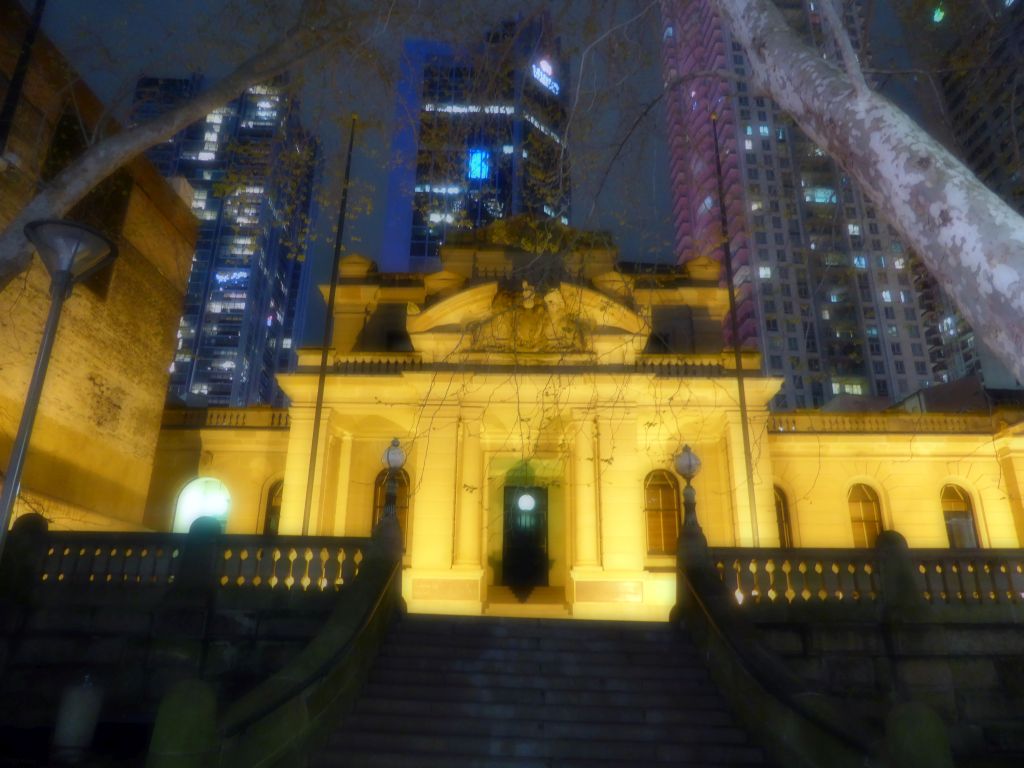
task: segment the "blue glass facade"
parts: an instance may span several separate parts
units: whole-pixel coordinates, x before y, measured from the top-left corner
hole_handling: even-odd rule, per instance
[[[301,331],[308,276],[303,268],[312,191],[318,160],[317,144],[299,125],[298,106],[280,84],[252,86],[237,99],[216,110],[169,142],[154,149],[163,172],[187,179],[194,192],[192,208],[201,224],[188,284],[175,357],[171,364],[168,400],[193,407],[285,404],[274,374],[295,367],[295,335]],[[198,80],[146,79],[140,81],[134,113],[137,121],[156,116],[200,87]]]
[[[559,43],[546,16],[538,16],[525,23],[510,21],[489,32],[480,46],[462,49],[429,41],[408,41],[404,47],[392,155],[395,164],[390,173],[387,208],[387,226],[380,264],[382,271],[432,271],[439,267],[438,251],[448,231],[474,229],[495,220],[519,214],[532,214],[569,223],[571,194],[568,156],[564,139],[567,122],[568,67],[561,61]]]

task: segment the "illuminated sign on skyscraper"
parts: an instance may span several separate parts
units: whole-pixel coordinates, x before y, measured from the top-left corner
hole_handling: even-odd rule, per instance
[[[532,73],[534,78],[555,95],[560,94],[560,87],[558,82],[553,79],[553,69],[550,63],[547,59],[542,59],[537,63],[532,65]]]

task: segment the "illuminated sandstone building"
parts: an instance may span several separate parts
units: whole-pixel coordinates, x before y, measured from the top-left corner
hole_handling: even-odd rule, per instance
[[[195,220],[184,203],[146,158],[136,158],[103,182],[70,211],[67,217],[96,228],[116,242],[120,256],[113,265],[87,281],[68,302],[56,340],[32,438],[15,515],[33,511],[44,514],[55,528],[137,528],[141,523],[167,386],[167,368],[175,346],[174,336],[187,281],[189,261],[197,236]],[[116,129],[103,106],[51,43],[42,35],[36,40],[5,147],[0,147],[0,225],[11,221],[37,190],[87,148],[82,129],[99,137]],[[0,463],[6,467],[50,303],[50,277],[35,255],[27,268],[0,291]],[[0,94],[5,95],[29,19],[18,3],[0,2]]]
[[[370,260],[352,254],[343,261],[325,395],[312,510],[304,521],[304,504],[320,350],[303,350],[298,371],[280,378],[293,406],[288,411],[250,410],[167,415],[148,521],[152,527],[186,530],[195,515],[215,509],[231,532],[253,533],[277,526],[280,532],[367,536],[381,512],[385,478],[380,455],[395,436],[408,454],[397,494],[405,541],[404,592],[413,611],[469,613],[512,611],[509,588],[535,588],[530,598],[514,610],[536,615],[569,614],[577,617],[664,618],[675,601],[674,568],[681,485],[672,460],[687,444],[701,457],[705,469],[695,478],[699,520],[712,546],[870,547],[881,529],[897,529],[915,547],[944,547],[956,543],[989,547],[1016,547],[1024,535],[1024,437],[1019,412],[955,416],[893,412],[847,415],[807,412],[773,417],[767,407],[782,382],[758,374],[758,354],[744,353],[752,465],[748,475],[732,350],[722,347],[721,322],[728,304],[713,261],[699,258],[673,270],[615,267],[615,249],[603,238],[516,218],[445,244],[442,271],[429,275],[379,274]]]

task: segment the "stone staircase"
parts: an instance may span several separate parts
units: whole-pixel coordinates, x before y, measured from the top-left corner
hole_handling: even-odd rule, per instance
[[[586,766],[646,766],[655,765],[728,766],[765,765],[761,750],[750,744],[717,691],[694,647],[668,624],[499,618],[406,616],[390,630],[358,705],[309,764],[322,768],[572,768]]]

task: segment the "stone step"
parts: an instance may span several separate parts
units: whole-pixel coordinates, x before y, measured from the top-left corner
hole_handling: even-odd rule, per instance
[[[543,704],[584,706],[594,703],[607,706],[608,700],[597,700],[594,692],[574,690],[555,690],[542,688],[498,687],[481,688],[476,686],[436,685],[418,685],[406,682],[402,683],[379,682],[371,678],[365,689],[365,695],[377,698],[414,699],[439,702],[458,701],[486,703]],[[725,708],[717,691],[673,692],[643,690],[642,686],[631,690],[615,692],[614,702],[621,707],[659,707],[685,709],[705,707]]]
[[[519,688],[555,691],[576,691],[611,696],[621,692],[635,691],[641,685],[646,691],[680,695],[687,695],[715,691],[705,676],[697,679],[663,678],[646,678],[620,670],[607,674],[595,674],[592,678],[582,674],[566,675],[550,674],[543,672],[532,674],[522,671],[505,674],[493,671],[479,672],[462,672],[438,670],[397,668],[382,665],[371,673],[371,679],[376,682],[398,685],[408,684],[413,685],[458,686],[482,688]]]
[[[608,642],[604,648],[593,649],[579,644],[554,644],[531,640],[492,639],[469,643],[441,639],[429,635],[426,639],[401,637],[388,639],[381,647],[381,654],[391,653],[439,658],[457,656],[500,659],[520,656],[528,652],[533,659],[566,663],[578,662],[582,664],[646,664],[703,666],[695,651],[668,643],[656,644],[651,642],[631,644]]]
[[[355,709],[331,737],[312,765],[369,768],[473,768],[562,768],[669,765],[733,766],[764,764],[761,751],[749,744],[746,733],[738,727],[690,640],[665,624],[472,617],[406,617],[390,631]]]
[[[548,641],[563,637],[581,640],[639,640],[644,642],[661,639],[670,640],[678,635],[668,624],[657,622],[593,622],[574,620],[540,620],[536,618],[519,618],[492,616],[406,616],[395,629],[395,637],[413,634],[420,636],[431,635],[456,636],[460,638],[479,637],[522,637],[543,638]]]
[[[408,628],[400,627],[388,639],[388,644],[424,646],[455,646],[463,648],[507,648],[518,649],[541,648],[554,651],[618,652],[623,651],[638,653],[656,648],[676,653],[697,653],[685,636],[668,630],[656,632],[638,632],[631,634],[575,634],[563,632],[547,636],[531,632],[519,631],[470,632],[449,634],[438,632],[422,632],[416,627]]]
[[[606,766],[617,766],[621,768],[641,768],[652,763],[634,763],[617,759],[612,760],[560,758],[555,759],[539,758],[520,758],[510,759],[460,755],[456,756],[448,755],[405,754],[392,752],[382,753],[347,750],[343,753],[325,755],[316,765],[323,768],[590,768]],[[749,762],[732,761],[718,764],[739,768],[764,765],[761,761]],[[708,762],[694,762],[690,765],[716,765]]]
[[[731,725],[733,720],[729,712],[718,702],[695,702],[699,706],[670,708],[662,707],[622,706],[618,704],[605,704],[594,702],[585,705],[538,703],[523,704],[511,703],[473,702],[450,700],[440,705],[434,699],[402,699],[368,696],[362,697],[357,706],[357,712],[373,713],[382,717],[429,717],[442,710],[449,717],[481,717],[520,720],[532,718],[562,722],[684,724],[715,726]]]
[[[676,744],[659,741],[624,741],[557,739],[534,739],[511,737],[488,737],[471,734],[461,734],[453,738],[440,735],[346,731],[344,740],[324,750],[325,756],[333,752],[364,751],[369,753],[395,751],[418,754],[451,756],[453,766],[461,765],[461,756],[475,757],[580,759],[634,765],[680,762],[707,765],[733,765],[737,762],[756,764],[761,758],[759,749],[740,745]]]
[[[347,719],[343,728],[330,739],[329,746],[342,747],[351,732],[403,733],[445,736],[469,734],[480,736],[526,739],[577,739],[607,741],[633,741],[702,744],[747,745],[745,733],[734,726],[710,726],[706,724],[681,724],[666,730],[662,724],[581,721],[550,721],[533,713],[528,718],[494,718],[482,713],[472,716],[455,717],[446,709],[434,711],[433,716],[420,716],[410,720],[397,717],[382,717],[376,712],[358,710]]]
[[[502,636],[490,638],[485,636],[466,638],[431,635],[422,636],[410,635],[393,638],[386,642],[383,648],[390,649],[442,648],[463,653],[471,653],[483,650],[540,651],[571,654],[576,653],[588,654],[595,653],[642,656],[664,655],[670,658],[684,658],[696,653],[690,648],[675,646],[669,638],[664,642],[617,640],[576,639],[564,637],[543,640],[531,637],[512,637]]]
[[[586,659],[564,657],[561,653],[552,659],[553,654],[488,654],[488,659],[460,654],[446,655],[418,654],[411,652],[399,653],[387,648],[379,656],[381,668],[435,671],[439,674],[463,672],[469,673],[520,674],[541,674],[553,677],[580,678],[608,677],[657,681],[672,680],[699,681],[708,679],[706,670],[691,659],[688,664],[678,660],[673,664],[662,664],[659,658],[647,658],[640,662],[625,657],[617,663],[599,662]]]

